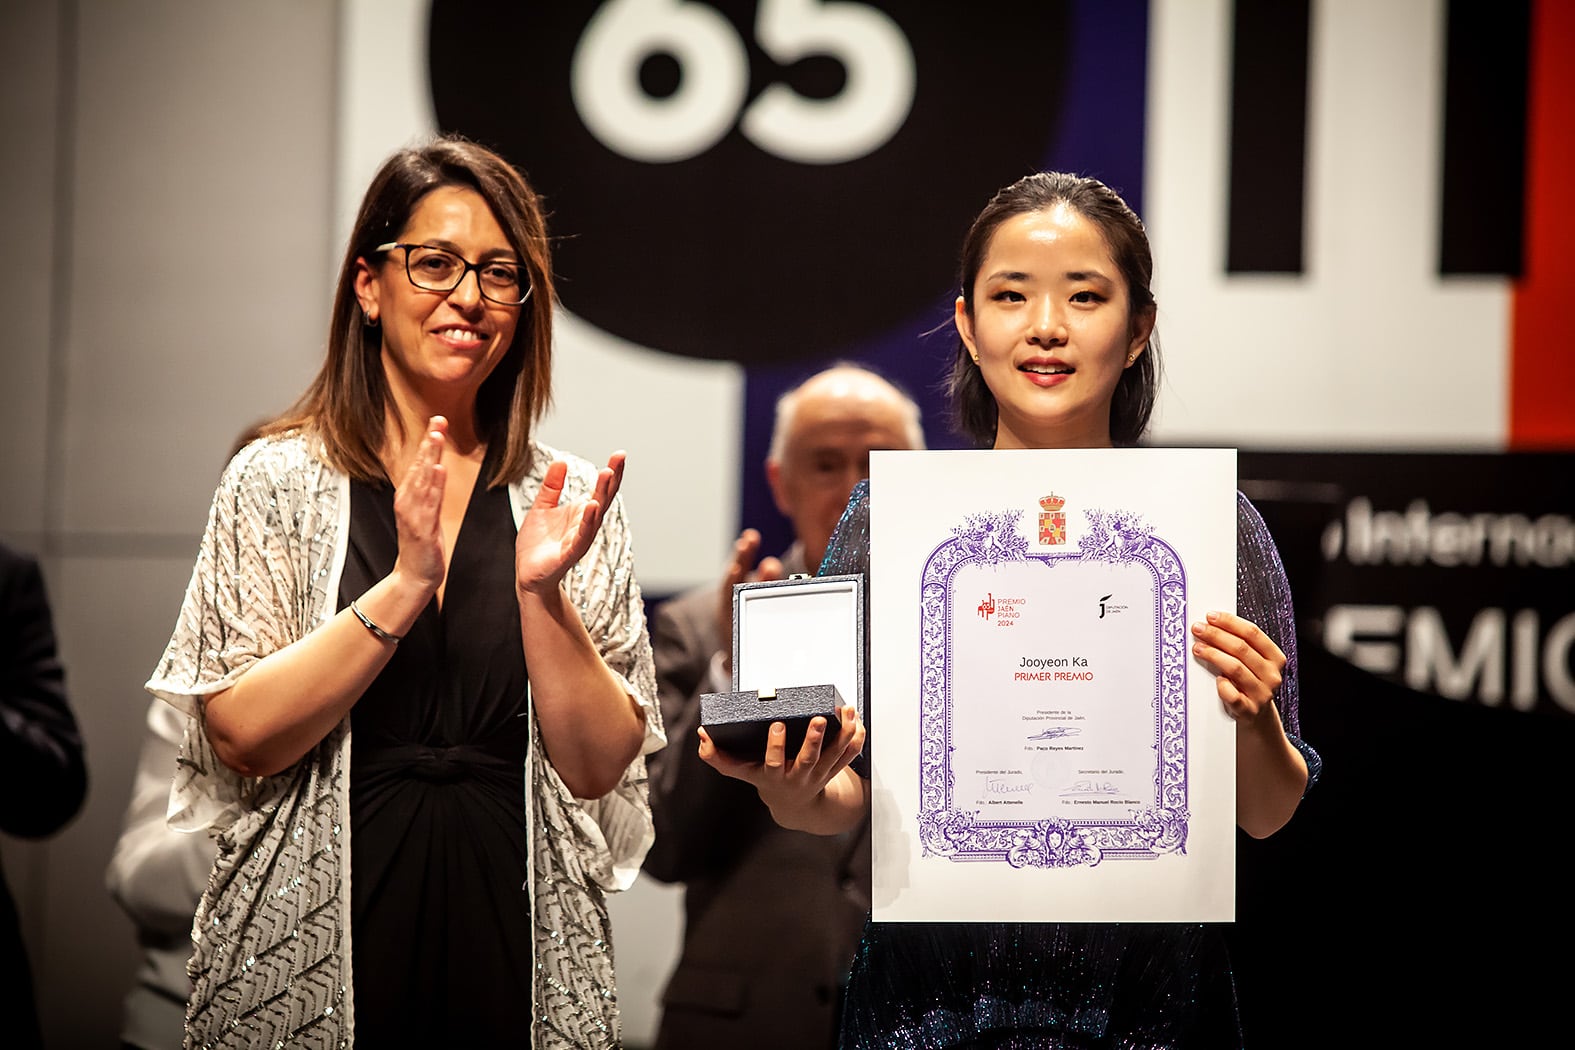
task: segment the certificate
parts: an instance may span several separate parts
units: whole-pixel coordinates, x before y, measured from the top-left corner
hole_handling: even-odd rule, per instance
[[[1236,463],[1234,450],[1206,449],[873,452],[871,460],[870,743],[873,800],[875,921],[1226,921],[1234,918],[1234,726],[1218,696],[1213,673],[1191,655],[1190,624],[1211,610],[1235,609]]]

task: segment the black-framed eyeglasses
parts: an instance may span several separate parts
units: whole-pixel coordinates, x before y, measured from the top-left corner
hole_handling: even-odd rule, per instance
[[[527,300],[533,288],[519,264],[507,261],[470,262],[452,251],[428,245],[397,242],[390,242],[378,246],[375,251],[386,252],[396,249],[405,249],[405,268],[407,277],[414,286],[424,290],[443,293],[452,293],[472,270],[476,273],[480,295],[500,305],[521,305]]]

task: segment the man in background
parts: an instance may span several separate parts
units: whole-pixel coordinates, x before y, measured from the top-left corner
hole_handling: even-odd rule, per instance
[[[878,374],[857,365],[839,364],[812,376],[780,397],[765,471],[777,506],[792,524],[796,542],[778,557],[760,558],[760,535],[748,528],[739,536],[721,581],[678,595],[657,607],[651,627],[660,702],[670,744],[647,758],[656,838],[643,870],[663,882],[686,882],[684,944],[666,988],[655,1050],[690,1050],[697,1047],[800,1050],[834,1047],[841,991],[870,906],[870,850],[868,825],[841,836],[816,836],[776,826],[752,785],[720,775],[697,758],[700,694],[731,689],[732,589],[739,582],[815,572],[855,484],[868,475],[871,450],[924,448],[919,409],[907,396]]]
[[[141,958],[123,1006],[122,1050],[178,1050],[183,1045],[186,1009],[192,986],[185,967],[193,952],[191,933],[194,914],[212,868],[216,847],[208,833],[179,833],[166,826],[170,790],[186,726],[186,717],[165,701],[155,698],[149,705],[136,774],[120,837],[116,841],[105,880],[112,897],[135,923]]]
[[[37,559],[0,545],[0,831],[30,839],[47,838],[62,829],[79,811],[87,791],[87,775],[82,738],[67,699],[63,668],[57,654],[52,614]],[[31,969],[16,910],[5,880],[0,876],[0,979],[0,1045],[16,1050],[42,1047]]]

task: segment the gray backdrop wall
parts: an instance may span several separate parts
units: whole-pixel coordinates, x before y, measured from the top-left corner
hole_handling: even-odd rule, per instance
[[[114,1046],[122,997],[137,955],[130,925],[103,889],[103,875],[129,790],[148,697],[140,689],[169,634],[224,454],[241,426],[289,402],[319,358],[333,264],[324,230],[330,221],[336,7],[307,0],[255,5],[164,0],[28,0],[0,5],[0,64],[14,80],[0,99],[0,138],[7,143],[0,205],[9,258],[31,260],[0,283],[6,329],[0,399],[0,537],[43,558],[72,703],[85,737],[91,777],[89,798],[76,821],[50,841],[0,844],[29,942],[46,1038],[57,1047]]]

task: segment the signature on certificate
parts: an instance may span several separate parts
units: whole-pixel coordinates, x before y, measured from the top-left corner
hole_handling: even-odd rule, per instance
[[[1079,735],[1081,731],[1078,727],[1064,726],[1052,726],[1028,737],[1029,740],[1050,740]]]
[[[1098,795],[1111,795],[1119,793],[1116,785],[1108,780],[1080,779],[1065,787],[1059,794],[1064,797]]]

